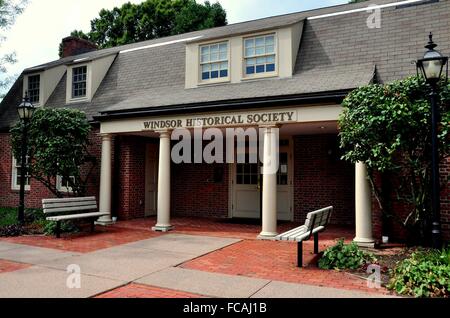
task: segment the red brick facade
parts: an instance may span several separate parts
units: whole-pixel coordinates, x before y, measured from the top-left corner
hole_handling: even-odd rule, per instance
[[[294,220],[303,223],[307,212],[330,205],[335,207],[332,223],[349,225],[354,224],[354,166],[339,159],[338,142],[336,135],[303,135],[293,137],[294,147]],[[229,217],[230,177],[230,166],[225,164],[172,164],[172,189],[171,193],[172,215],[177,216],[188,216],[225,218]],[[133,136],[116,136],[113,140],[113,214],[124,220],[143,217],[145,205],[145,167],[146,147],[148,143],[158,143],[159,140]],[[18,206],[18,191],[11,189],[12,159],[10,148],[10,137],[8,133],[0,133],[0,206]],[[88,187],[88,194],[98,197],[100,175],[101,139],[98,135],[98,128],[93,128],[89,153],[97,158],[97,164],[92,173]],[[450,190],[448,184],[448,177],[450,173],[450,158],[442,167],[443,182],[442,197],[442,219],[445,238],[450,240]],[[40,208],[42,198],[50,198],[54,196],[39,182],[32,180],[31,191],[26,193],[26,207]],[[375,199],[373,205],[373,224],[375,237],[379,239],[382,234],[382,218]],[[405,234],[401,227],[390,224],[387,228],[392,239],[403,239]],[[224,178],[218,182],[214,178],[216,168],[222,168]],[[405,210],[403,206],[395,206],[398,212]]]
[[[294,195],[295,221],[303,221],[307,213],[327,206],[334,206],[334,212],[331,222],[335,224],[354,224],[354,179],[355,171],[354,166],[340,160],[338,152],[338,141],[335,135],[306,135],[294,137]]]
[[[18,206],[19,198],[19,190],[12,190],[12,166],[11,139],[9,133],[0,133],[0,207],[11,207]],[[90,139],[91,143],[90,147],[88,148],[89,154],[96,158],[97,158],[97,163],[91,173],[88,183],[87,194],[98,197],[100,174],[101,139],[98,135],[98,128],[93,128]],[[54,196],[43,184],[33,179],[30,182],[30,187],[31,191],[26,191],[25,200],[26,207],[31,208],[38,208],[42,207],[42,198],[53,198]]]

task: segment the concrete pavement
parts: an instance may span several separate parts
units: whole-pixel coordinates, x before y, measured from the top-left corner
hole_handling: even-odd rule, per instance
[[[281,282],[262,279],[208,272],[181,268],[177,266],[188,261],[239,242],[237,239],[173,234],[158,237],[118,246],[84,254],[74,253],[24,245],[0,242],[0,259],[34,265],[29,268],[0,274],[0,298],[17,297],[24,298],[37,297],[41,298],[54,297],[60,298],[68,297],[72,298],[91,297],[130,283],[135,283],[203,295],[209,297],[238,298],[277,298],[281,297],[294,298],[350,297],[355,298],[379,297],[379,295],[353,291]],[[69,289],[66,284],[72,275],[66,271],[69,265],[78,265],[81,271],[80,276],[81,288]]]

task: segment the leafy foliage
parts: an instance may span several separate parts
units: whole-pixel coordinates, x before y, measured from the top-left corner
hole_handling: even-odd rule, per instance
[[[425,237],[427,222],[431,213],[430,185],[431,173],[431,105],[429,95],[429,88],[423,79],[418,77],[411,77],[400,81],[396,81],[385,85],[375,84],[362,87],[350,93],[343,102],[344,111],[339,120],[341,143],[341,147],[345,154],[343,158],[353,163],[363,162],[368,166],[369,176],[376,197],[383,212],[387,217],[394,218],[413,233],[418,242],[423,242]],[[450,82],[440,81],[440,100],[439,104],[441,115],[439,136],[440,146],[440,155],[443,160],[450,155]],[[393,196],[374,181],[377,172],[389,177],[389,182],[396,180],[399,184],[394,185],[394,193],[400,201],[411,207],[411,211],[406,218],[401,219],[391,209],[388,198]]]
[[[322,257],[319,261],[319,268],[324,269],[358,269],[362,267],[366,264],[375,261],[374,255],[363,251],[353,242],[349,244],[345,244],[343,239],[340,239],[336,245],[327,249],[324,253]]]
[[[26,0],[17,1],[13,0],[0,0],[0,31],[4,31],[8,29],[12,25],[13,25],[17,16],[22,13],[27,2]],[[13,75],[7,76],[8,70],[7,66],[16,63],[16,55],[14,52],[0,56],[0,91],[2,91],[17,77]],[[0,33],[0,42],[4,41],[5,37]],[[0,94],[0,98],[4,98],[3,94]]]
[[[71,221],[62,221],[60,225],[60,232],[63,233],[74,233],[79,232],[79,230],[77,226]],[[43,230],[46,235],[55,235],[56,233],[56,222],[48,221],[47,220],[44,224],[44,230]]]
[[[68,181],[70,187],[74,195],[79,196],[85,196],[87,182],[96,163],[95,157],[88,155],[89,137],[91,127],[84,113],[78,110],[68,109],[61,109],[39,108],[35,113],[31,121],[28,125],[28,153],[30,157],[29,173],[31,177],[41,182],[54,194],[58,197],[62,197],[63,193],[58,190],[56,176],[59,176]],[[11,130],[13,151],[17,159],[20,158],[20,150],[22,137],[23,123],[19,122]],[[86,173],[82,173],[82,168],[85,168]]]
[[[0,237],[14,237],[21,236],[23,233],[24,235],[24,230],[22,226],[18,224],[11,224],[13,225],[9,225],[0,227]]]
[[[100,48],[107,48],[147,40],[199,30],[226,25],[227,23],[225,11],[219,3],[210,4],[207,0],[204,4],[198,3],[194,0],[147,0],[139,4],[126,3],[121,7],[116,7],[111,10],[101,9],[99,16],[91,21],[91,29],[87,34],[78,30],[74,31],[71,35],[92,41]],[[62,51],[60,47],[60,56]]]
[[[439,251],[419,251],[411,255],[411,257],[400,262],[392,272],[392,277],[388,286],[389,289],[393,290],[402,295],[408,295],[416,297],[450,297],[450,248]]]

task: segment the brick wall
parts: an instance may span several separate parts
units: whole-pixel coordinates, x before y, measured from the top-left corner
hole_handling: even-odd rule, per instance
[[[228,217],[229,189],[229,166],[225,164],[180,164],[178,165],[172,164],[172,211],[174,215],[183,216],[213,217],[224,218]],[[222,183],[214,183],[214,170],[216,167],[223,168],[224,174]]]
[[[150,139],[136,137],[120,136],[115,138],[115,150],[117,162],[115,166],[116,171],[113,183],[114,199],[114,214],[121,219],[128,219],[144,217],[145,201],[145,165],[146,145]]]
[[[294,204],[295,220],[302,222],[304,221],[308,212],[331,205],[334,206],[334,213],[331,222],[337,224],[354,224],[354,166],[338,159],[340,157],[337,151],[337,136],[333,135],[306,135],[294,137]]]
[[[19,190],[12,190],[12,166],[11,139],[9,133],[0,133],[0,207],[17,207],[19,202]],[[90,177],[88,181],[88,186],[87,193],[98,198],[98,194],[100,175],[101,140],[97,134],[99,132],[98,128],[93,128],[90,138],[92,144],[89,146],[88,150],[90,154],[97,158],[97,166],[93,169]],[[41,202],[43,198],[51,198],[55,197],[43,184],[31,178],[30,191],[25,192],[25,206],[28,208],[39,208],[43,205]],[[87,173],[87,169],[84,168],[81,170]]]

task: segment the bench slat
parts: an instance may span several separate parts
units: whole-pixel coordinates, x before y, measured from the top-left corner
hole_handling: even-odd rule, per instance
[[[96,201],[85,201],[81,203],[73,202],[61,203],[57,203],[43,204],[43,208],[45,209],[60,208],[69,207],[80,206],[80,207],[92,205],[96,205]]]
[[[89,218],[99,217],[109,215],[108,213],[100,212],[97,212],[93,213],[88,213],[78,214],[59,216],[47,217],[46,220],[51,221],[59,221],[76,219]]]
[[[301,242],[304,240],[309,238],[311,234],[315,234],[325,230],[325,228],[328,224],[333,208],[332,206],[326,208],[314,211],[307,214],[307,217],[304,225],[293,229],[277,236],[275,240],[284,241],[292,241]],[[314,229],[310,228],[314,225]]]
[[[92,210],[97,209],[97,205],[95,204],[96,205],[81,206],[63,207],[60,208],[44,209],[44,213],[47,214],[55,213],[68,212],[79,211],[88,210]]]
[[[76,198],[64,198],[48,199],[44,199],[42,200],[42,204],[50,203],[69,202],[73,202],[92,201],[96,201],[96,198],[94,197],[78,197]]]

